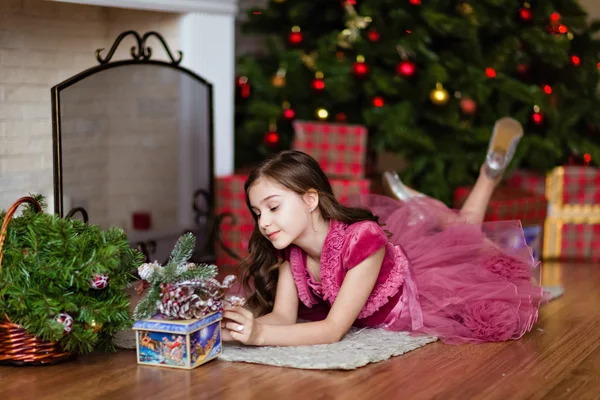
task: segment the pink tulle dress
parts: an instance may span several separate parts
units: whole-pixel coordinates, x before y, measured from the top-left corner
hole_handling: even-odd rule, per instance
[[[300,317],[314,320],[324,318],[335,300],[347,272],[385,245],[385,255],[375,287],[355,323],[358,327],[373,327],[435,336],[450,344],[493,342],[519,338],[532,328],[537,319],[539,307],[546,299],[542,288],[533,276],[535,268],[531,250],[525,245],[523,231],[519,221],[508,221],[470,224],[460,220],[457,212],[430,198],[420,197],[402,203],[384,196],[368,195],[361,203],[380,217],[381,226],[371,221],[364,221],[348,225],[333,219],[322,250],[319,283],[306,269],[306,254],[298,247],[292,246],[288,253],[296,286],[302,305]]]

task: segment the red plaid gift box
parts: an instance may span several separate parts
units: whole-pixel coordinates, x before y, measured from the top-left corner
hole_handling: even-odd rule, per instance
[[[546,175],[526,170],[515,170],[511,175],[505,179],[507,186],[518,188],[523,190],[541,195],[546,195]]]
[[[520,220],[523,226],[542,225],[547,215],[547,202],[545,196],[516,188],[501,186],[495,190],[489,203],[485,216],[485,221]],[[466,200],[472,188],[470,187],[460,187],[455,191],[454,202],[454,208],[460,209]]]
[[[247,255],[248,245],[254,226],[254,221],[245,203],[244,183],[246,179],[246,175],[232,175],[216,179],[216,211],[218,215],[229,214],[222,219],[220,234],[226,248],[240,257]],[[370,181],[365,179],[356,181],[336,179],[331,179],[330,182],[336,198],[342,203],[346,203],[358,196],[369,193]],[[216,264],[220,267],[233,267],[239,264],[239,260],[219,244],[217,244]]]
[[[294,130],[293,149],[302,151],[315,158],[328,176],[339,178],[362,179],[365,175],[366,153],[367,130],[364,126],[305,121],[294,121]]]
[[[569,166],[567,167],[557,167],[548,174],[546,183],[547,195],[551,206],[545,226],[544,249],[544,259],[600,261],[600,170],[592,167]]]
[[[546,192],[549,203],[554,207],[561,207],[568,204],[591,205],[600,205],[600,169],[591,167],[571,166],[555,167],[547,176],[546,183]]]
[[[244,184],[246,179],[246,175],[233,175],[229,176],[221,177],[216,178],[216,213],[222,217],[219,233],[223,242],[216,245],[216,264],[220,267],[232,267],[239,264],[239,259],[233,256],[236,255],[243,257],[247,252],[248,246],[248,242],[254,227],[254,221],[246,205],[245,201]]]

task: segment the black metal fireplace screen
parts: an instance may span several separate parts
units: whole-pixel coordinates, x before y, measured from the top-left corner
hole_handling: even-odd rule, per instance
[[[198,240],[192,261],[214,263],[218,246],[232,257],[240,258],[222,242],[220,224],[227,218],[235,220],[232,214],[216,215],[213,142],[213,86],[204,78],[181,66],[182,52],[173,55],[163,37],[154,31],[141,35],[134,31],[126,31],[119,35],[105,57],[101,48],[95,52],[98,64],[58,84],[51,89],[52,99],[54,174],[54,206],[56,215],[72,218],[79,214],[85,221],[105,228],[120,227],[127,233],[131,244],[144,253],[148,261],[166,259],[177,239],[184,232],[193,232]],[[127,59],[111,61],[120,51],[120,42],[129,38],[135,39]],[[153,59],[153,50],[147,43],[152,38],[160,43],[169,61]]]

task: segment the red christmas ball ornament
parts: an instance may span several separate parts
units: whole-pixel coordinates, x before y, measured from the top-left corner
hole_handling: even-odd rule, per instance
[[[486,68],[485,72],[488,78],[492,79],[496,77],[496,72],[493,68],[489,67],[487,68]]]
[[[572,61],[573,65],[578,66],[580,65],[581,61],[580,57],[576,55],[572,55],[571,58],[571,63]]]
[[[250,95],[250,85],[248,82],[248,78],[245,76],[241,76],[237,78],[237,83],[236,81],[237,86],[240,90],[240,94],[242,98],[248,98]]]
[[[336,114],[336,121],[341,122],[345,122],[347,118],[346,114],[342,112],[340,112]]]
[[[375,30],[372,30],[368,32],[368,37],[371,42],[378,42],[380,38],[380,34]]]
[[[549,95],[552,94],[553,91],[551,86],[549,85],[544,85],[543,88],[544,92]]]
[[[325,84],[324,79],[323,81],[324,76],[322,72],[317,72],[315,75],[315,79],[313,79],[312,84],[312,88],[316,91],[320,91],[324,90],[325,86]]]
[[[64,326],[64,333],[67,334],[71,331],[73,326],[74,322],[73,318],[68,314],[66,313],[59,313],[55,318],[56,321],[60,323]]]
[[[275,148],[278,145],[279,141],[279,136],[278,132],[274,130],[271,130],[265,134],[264,139],[264,143],[267,147],[271,148]]]
[[[540,112],[534,112],[532,116],[532,120],[534,124],[539,125],[540,125],[543,123],[544,119],[543,114]]]
[[[550,16],[550,20],[555,23],[559,21],[560,21],[561,16],[560,15],[558,12],[553,12]]]
[[[531,9],[526,7],[524,7],[519,9],[519,15],[522,20],[526,22],[530,22],[531,21],[533,17]]]
[[[378,96],[374,98],[372,102],[374,107],[383,107],[385,103],[383,98],[380,96]]]
[[[406,77],[410,77],[414,75],[416,71],[416,66],[412,61],[406,60],[404,60],[399,63],[398,64],[396,70],[397,74]]]
[[[517,72],[522,75],[526,74],[528,72],[529,68],[527,64],[522,63],[517,66]]]
[[[297,45],[301,44],[303,40],[303,36],[301,32],[301,30],[299,26],[293,26],[288,39],[290,44],[293,45]]]
[[[353,74],[358,78],[363,78],[367,76],[369,71],[368,65],[364,62],[364,57],[362,56],[358,56],[356,61],[353,65]]]
[[[474,115],[477,109],[477,105],[475,101],[468,97],[463,97],[460,102],[460,107],[462,112],[466,115]]]
[[[416,6],[421,4],[421,0],[409,0],[409,2],[411,5],[415,5]]]
[[[94,276],[90,278],[88,282],[89,282],[90,287],[95,290],[100,290],[104,289],[108,286],[109,282],[109,276],[105,274],[95,274]]]
[[[293,109],[289,108],[284,110],[283,114],[286,119],[290,120],[294,119],[295,115],[295,111]]]

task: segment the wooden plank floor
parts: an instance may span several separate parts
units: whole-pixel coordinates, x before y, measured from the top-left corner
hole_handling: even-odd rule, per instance
[[[174,370],[136,365],[134,351],[122,351],[110,355],[98,354],[82,357],[72,362],[50,367],[0,367],[0,399],[175,399],[184,398],[207,399],[373,399],[600,399],[600,290],[600,265],[548,264],[544,266],[544,284],[562,282],[566,291],[564,296],[541,308],[539,324],[520,341],[496,344],[451,346],[438,342],[399,357],[350,372],[301,370],[215,361],[191,371]]]

